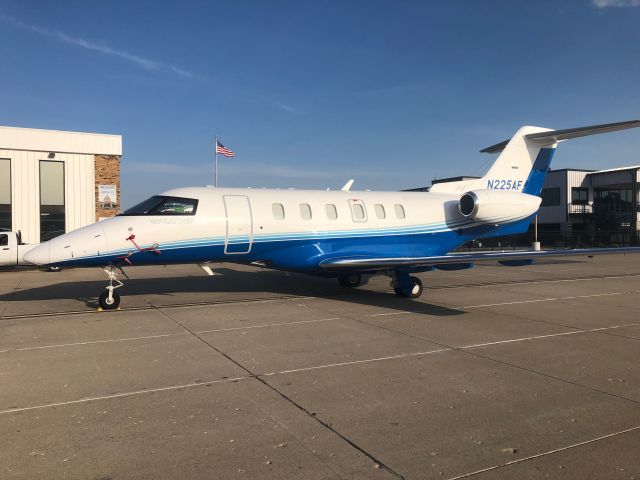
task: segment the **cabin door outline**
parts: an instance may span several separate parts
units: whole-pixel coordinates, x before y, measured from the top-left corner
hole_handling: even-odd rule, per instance
[[[250,202],[248,197],[244,195],[224,195],[223,200],[225,209],[226,223],[224,253],[228,255],[237,254],[246,254],[250,252],[253,244],[253,223],[252,212]]]

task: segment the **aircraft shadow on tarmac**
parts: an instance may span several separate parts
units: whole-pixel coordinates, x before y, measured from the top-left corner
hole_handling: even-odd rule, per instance
[[[264,295],[255,296],[250,294],[271,294],[275,296],[312,297],[329,299],[370,306],[393,309],[429,315],[448,316],[466,314],[464,311],[424,302],[429,293],[427,284],[421,301],[399,298],[390,291],[385,292],[373,291],[365,285],[359,288],[349,289],[339,286],[335,279],[318,278],[305,275],[266,270],[252,272],[240,271],[224,268],[217,268],[214,276],[194,275],[123,279],[125,285],[119,290],[123,300],[123,305],[126,309],[128,297],[160,295],[172,296],[182,293],[249,293],[247,298],[221,298],[201,296],[196,299],[191,297],[182,301],[178,299],[161,303],[154,301],[157,306],[167,306],[171,304],[245,300],[250,299],[260,300]],[[97,308],[97,297],[105,288],[106,280],[62,282],[50,285],[22,289],[0,295],[0,301],[19,302],[73,299],[83,301],[87,307]]]

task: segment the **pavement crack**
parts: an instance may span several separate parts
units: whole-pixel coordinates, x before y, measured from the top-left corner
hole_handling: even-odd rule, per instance
[[[380,328],[388,331],[407,336],[412,338],[419,339],[462,353],[487,360],[524,371],[538,375],[595,392],[637,404],[640,404],[640,401],[610,392],[562,378],[509,362],[497,359],[487,355],[480,354],[474,351],[470,351],[471,348],[478,348],[475,346],[464,346],[460,347],[450,346],[429,338],[410,334],[386,327],[370,323],[360,319],[353,319],[362,323]],[[589,333],[589,330],[585,330],[584,332],[578,331],[569,333]]]
[[[3,308],[1,313],[0,311],[0,319],[4,319],[4,314],[11,302],[15,294],[19,289],[23,281],[23,278],[20,278],[17,283],[14,287],[5,303],[4,307]]]
[[[612,433],[588,440],[545,452],[543,452],[526,457],[507,462],[475,471],[453,477],[448,480],[460,480],[466,478],[512,465],[521,463],[530,460],[539,458],[564,451],[581,446],[600,441],[613,437],[634,431],[640,430],[640,426],[636,426],[624,430]]]
[[[379,468],[384,470],[401,480],[405,480],[405,477],[386,464],[370,452],[333,427],[330,423],[325,421],[273,385],[244,365],[205,339],[195,331],[190,329],[155,305],[147,301],[151,308],[157,311],[166,318],[170,320],[183,329],[240,368],[247,373],[249,378],[253,378],[271,390],[283,399],[310,418],[314,420],[324,428],[338,437],[350,446],[369,459]]]
[[[469,350],[472,348],[477,348],[477,346],[452,346],[430,338],[412,334],[377,324],[366,321],[353,315],[343,314],[343,317],[363,324],[384,330],[392,333],[427,342],[447,349],[493,362],[558,381],[585,389],[636,404],[640,404],[640,401],[610,392],[562,378],[553,375],[528,368],[524,366],[501,360]],[[332,312],[314,305],[309,307],[325,313],[332,313]],[[570,333],[583,333],[577,329],[577,331]],[[585,333],[591,333],[588,329],[583,332]],[[569,327],[574,329],[577,327]]]

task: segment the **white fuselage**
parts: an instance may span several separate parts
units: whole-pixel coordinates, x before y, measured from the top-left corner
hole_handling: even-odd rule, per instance
[[[347,255],[405,255],[409,256],[442,254],[474,237],[473,229],[487,224],[487,219],[481,222],[466,218],[458,210],[459,195],[443,193],[249,189],[196,187],[171,190],[163,193],[163,197],[198,200],[194,214],[161,214],[121,215],[58,237],[43,245],[31,255],[36,263],[83,266],[117,264],[131,265],[223,261],[247,263],[260,262],[278,268],[296,270],[312,270],[318,262],[331,256]],[[492,231],[527,217],[533,212],[514,209],[512,213],[502,211],[500,217],[490,219]]]

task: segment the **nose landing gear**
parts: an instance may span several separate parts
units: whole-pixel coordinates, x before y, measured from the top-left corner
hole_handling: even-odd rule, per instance
[[[114,290],[123,286],[123,284],[117,277],[114,267],[110,267],[103,270],[108,274],[109,283],[104,292],[99,296],[98,301],[99,305],[102,310],[108,310],[117,309],[120,303],[120,295]]]

